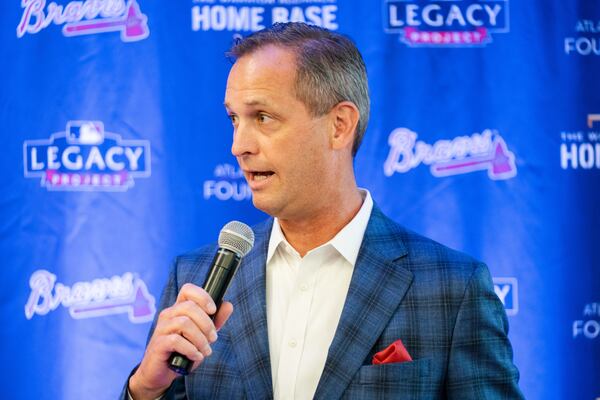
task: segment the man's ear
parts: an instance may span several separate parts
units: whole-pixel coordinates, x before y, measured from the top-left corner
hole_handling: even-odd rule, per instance
[[[331,144],[333,149],[341,149],[348,147],[351,151],[354,141],[355,133],[360,116],[359,110],[355,104],[349,101],[342,101],[333,107],[330,112],[330,116],[332,117],[333,127],[331,138]]]

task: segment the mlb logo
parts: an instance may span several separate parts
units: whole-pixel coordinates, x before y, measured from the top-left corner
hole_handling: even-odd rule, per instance
[[[66,129],[66,136],[68,144],[84,144],[93,145],[102,143],[104,140],[104,124],[100,121],[83,121],[68,121]]]
[[[494,290],[496,294],[499,298],[503,304],[506,312],[508,316],[515,316],[518,312],[518,284],[516,278],[508,277],[493,277]]]

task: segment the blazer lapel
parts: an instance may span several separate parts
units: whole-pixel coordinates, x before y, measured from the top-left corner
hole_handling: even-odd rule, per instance
[[[227,300],[234,304],[234,312],[227,324],[231,339],[231,344],[236,358],[248,399],[273,399],[271,369],[268,336],[266,309],[266,286],[265,269],[269,238],[273,219],[270,220],[255,227],[255,247],[243,260],[228,290]]]
[[[346,300],[334,338],[329,350],[324,370],[315,394],[315,399],[331,400],[340,398],[353,377],[361,366],[410,286],[414,274],[394,262],[408,253],[401,239],[402,233],[394,223],[382,214],[375,204],[368,224],[354,270]]]

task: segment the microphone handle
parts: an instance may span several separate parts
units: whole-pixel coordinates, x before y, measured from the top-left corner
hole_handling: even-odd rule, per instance
[[[203,285],[203,289],[211,296],[218,310],[222,302],[225,293],[241,261],[241,256],[231,250],[223,248],[219,248],[211,264],[212,266],[207,278]],[[168,364],[170,369],[182,375],[188,375],[193,364],[187,357],[174,351],[168,359]],[[214,319],[216,313],[209,317]]]

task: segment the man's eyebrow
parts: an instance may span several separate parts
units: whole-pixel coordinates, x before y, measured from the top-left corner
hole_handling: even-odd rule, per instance
[[[246,106],[264,106],[270,104],[266,101],[261,99],[251,99],[249,100],[243,102],[245,103],[242,103]],[[225,102],[223,103],[225,108],[229,109],[230,105],[228,102]]]
[[[267,101],[260,99],[254,99],[244,102],[245,105],[250,106],[263,105],[267,105],[268,103]]]

